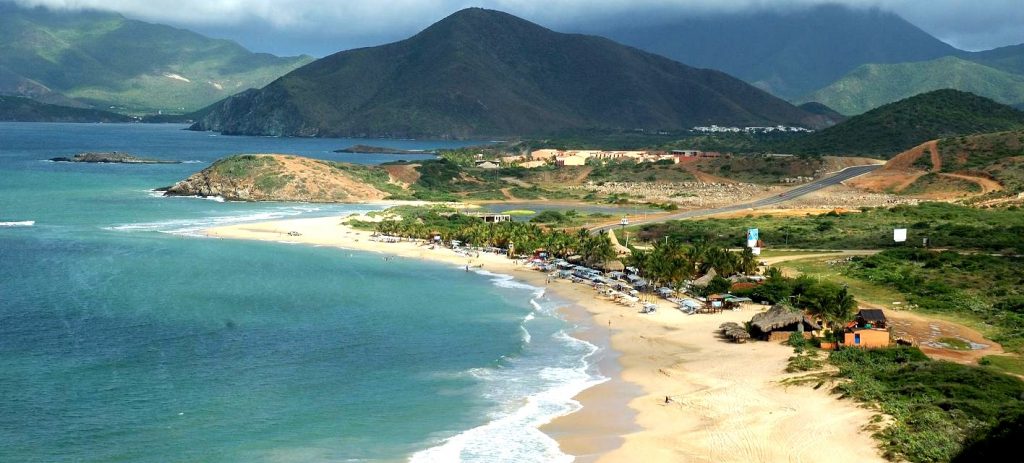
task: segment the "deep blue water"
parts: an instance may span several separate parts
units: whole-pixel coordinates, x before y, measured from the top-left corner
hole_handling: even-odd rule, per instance
[[[457,145],[440,142],[224,137],[185,131],[175,125],[0,124],[0,222],[35,221],[34,226],[0,226],[0,461],[215,461],[236,462],[350,461],[544,461],[566,459],[535,426],[572,408],[571,396],[597,379],[584,357],[595,348],[565,335],[566,327],[542,292],[497,275],[468,272],[442,265],[325,248],[201,238],[194,232],[211,225],[261,219],[336,214],[374,209],[372,205],[253,204],[156,197],[149,190],[172,183],[228,154],[274,152],[366,163],[418,156],[340,155],[329,151],[358,143],[418,149]],[[92,150],[119,150],[146,157],[195,161],[176,165],[89,165],[45,162],[47,158]]]

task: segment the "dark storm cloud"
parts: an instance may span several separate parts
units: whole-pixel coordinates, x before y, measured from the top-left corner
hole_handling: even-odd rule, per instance
[[[624,13],[642,17],[644,12],[688,14],[791,8],[824,3],[840,3],[857,7],[879,7],[895,12],[934,35],[956,46],[969,49],[984,49],[1024,42],[1024,11],[1019,0],[642,0],[444,0],[427,1],[405,0],[134,0],[0,0],[67,9],[92,8],[116,11],[134,18],[171,24],[196,30],[212,36],[232,38],[255,50],[286,54],[308,53],[320,56],[339,50],[382,43],[406,37],[451,13],[467,6],[479,6],[506,11],[554,28],[570,28],[582,22],[596,23],[621,18]]]

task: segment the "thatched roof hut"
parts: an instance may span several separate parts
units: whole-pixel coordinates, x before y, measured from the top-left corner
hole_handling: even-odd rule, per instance
[[[772,332],[784,332],[813,331],[822,329],[819,325],[796,309],[779,304],[777,304],[767,311],[762,313],[756,314],[751,320],[751,326],[755,333],[759,333],[763,337],[770,338]]]
[[[708,273],[701,277],[695,280],[691,284],[692,286],[702,288],[707,287],[710,282],[718,275],[716,270],[713,267]]]
[[[609,260],[602,263],[601,268],[607,272],[622,272],[625,268],[624,264],[618,260]]]

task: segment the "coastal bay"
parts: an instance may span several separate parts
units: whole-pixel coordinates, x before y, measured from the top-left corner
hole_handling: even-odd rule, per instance
[[[433,261],[511,275],[528,284],[543,288],[569,306],[584,310],[591,318],[580,336],[587,337],[600,330],[607,330],[618,368],[603,368],[602,375],[617,375],[576,395],[581,408],[541,427],[557,439],[564,452],[580,457],[577,461],[619,462],[640,461],[670,462],[683,461],[884,461],[865,427],[871,423],[874,413],[852,402],[842,401],[823,390],[779,384],[790,375],[783,372],[792,348],[772,343],[732,344],[716,336],[716,326],[726,321],[743,322],[762,309],[758,306],[746,305],[741,311],[689,316],[663,305],[656,314],[640,314],[600,297],[588,286],[559,281],[548,282],[546,276],[499,255],[490,254],[468,257],[440,247],[434,249],[411,242],[385,243],[371,240],[371,234],[344,225],[345,216],[242,224],[206,229],[207,237],[271,241],[337,247]],[[633,424],[620,419],[621,416],[634,416]]]

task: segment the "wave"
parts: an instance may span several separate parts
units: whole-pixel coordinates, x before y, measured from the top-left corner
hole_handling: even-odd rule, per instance
[[[441,462],[513,462],[524,461],[569,462],[575,458],[563,453],[554,439],[540,431],[540,427],[558,417],[577,411],[582,406],[573,398],[580,392],[608,380],[596,372],[590,358],[600,349],[593,344],[569,335],[552,302],[542,304],[534,298],[529,301],[534,308],[520,324],[525,342],[522,354],[503,358],[499,367],[470,369],[468,373],[479,382],[484,398],[500,405],[488,417],[488,422],[445,439],[431,447],[413,454],[410,463]],[[542,289],[511,280],[508,276],[482,271],[478,272],[492,277],[492,283],[498,286],[537,290]],[[531,337],[525,325],[528,320],[536,333]]]
[[[319,207],[299,206],[291,206],[247,214],[214,216],[191,219],[179,219],[151,222],[125,224],[103,227],[103,230],[127,232],[156,232],[188,236],[204,236],[201,231],[215,227],[250,222],[258,222],[285,218],[307,213],[319,211]]]
[[[182,161],[183,164],[194,164],[205,163],[205,161],[197,160],[185,160],[187,161]]]
[[[147,194],[152,197],[159,198],[178,198],[195,199],[199,199],[213,201],[222,203],[226,201],[224,197],[218,196],[182,196],[180,195],[166,196],[163,191],[157,190],[146,190]]]
[[[496,286],[504,288],[517,289],[525,289],[534,291],[534,297],[542,297],[544,293],[544,288],[531,285],[517,280],[511,275],[495,273],[481,269],[474,269],[473,271],[478,274],[491,277],[491,282]]]
[[[12,221],[8,222],[0,222],[0,227],[30,227],[35,225],[35,221]]]

